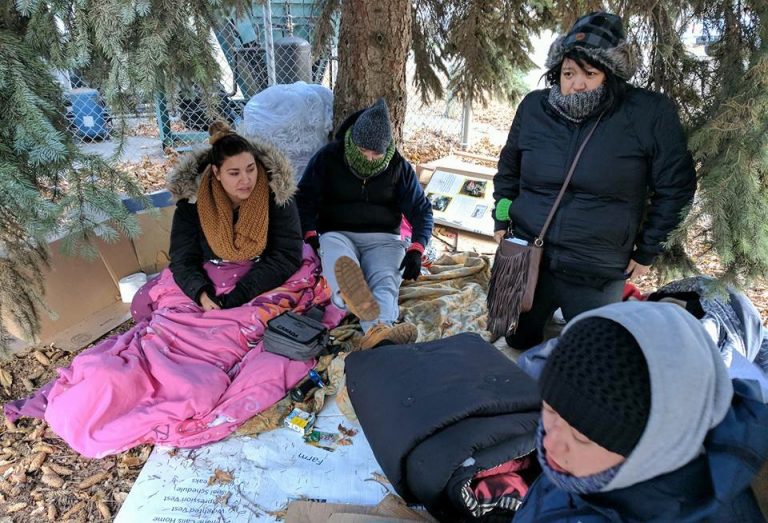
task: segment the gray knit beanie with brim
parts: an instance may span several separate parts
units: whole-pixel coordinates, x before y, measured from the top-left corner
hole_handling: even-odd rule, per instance
[[[352,140],[354,144],[361,148],[381,153],[385,153],[392,140],[392,134],[388,108],[386,102],[383,98],[379,98],[374,104],[362,112],[354,124],[352,130]]]
[[[621,18],[614,14],[603,12],[593,12],[578,19],[568,33],[556,39],[550,47],[545,66],[548,70],[558,66],[569,51],[577,49],[595,62],[602,65],[618,77],[628,81],[634,74],[637,66],[632,45],[627,42]]]

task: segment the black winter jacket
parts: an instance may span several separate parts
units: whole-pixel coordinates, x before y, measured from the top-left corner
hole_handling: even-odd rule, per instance
[[[640,88],[630,88],[620,106],[602,120],[584,151],[562,202],[545,238],[545,257],[553,271],[621,280],[630,259],[649,266],[661,251],[669,233],[680,223],[684,211],[692,201],[696,185],[694,166],[675,107],[667,97]],[[560,189],[576,151],[595,121],[596,116],[578,125],[567,121],[555,112],[548,102],[548,90],[544,89],[528,94],[518,108],[505,146],[502,150],[494,183],[494,200],[505,198],[513,201],[509,213],[514,234],[529,240],[538,235]],[[511,223],[496,220],[496,230],[507,228]]]
[[[297,209],[292,197],[295,191],[292,169],[285,158],[276,149],[256,142],[252,142],[258,158],[264,165],[270,180],[270,207],[267,243],[265,250],[254,262],[251,268],[228,294],[219,296],[218,300],[223,308],[237,307],[249,301],[255,297],[284,283],[287,278],[296,271],[301,263],[303,246]],[[206,291],[210,297],[215,299],[214,287],[203,266],[205,262],[217,259],[205,238],[194,201],[202,172],[207,165],[207,149],[189,154],[169,176],[168,186],[172,194],[179,199],[174,215],[171,233],[170,266],[175,281],[187,296],[199,303],[201,294]]]
[[[433,224],[432,208],[423,191],[413,168],[397,151],[387,167],[382,173],[366,178],[358,176],[347,164],[344,153],[344,136],[347,130],[357,119],[362,111],[350,116],[340,127],[335,141],[322,148],[312,157],[299,183],[298,193],[296,197],[304,233],[311,231],[384,232],[399,234],[403,213],[413,227],[412,241],[426,246],[431,236]]]

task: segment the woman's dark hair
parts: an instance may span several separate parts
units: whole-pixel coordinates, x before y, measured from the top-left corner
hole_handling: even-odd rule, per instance
[[[601,71],[605,74],[605,78],[604,82],[606,94],[602,107],[610,113],[614,111],[622,102],[628,88],[627,82],[621,78],[617,76],[605,66],[589,57],[585,52],[578,48],[574,48],[566,52],[561,62],[544,73],[544,77],[548,86],[560,86],[560,78],[562,66],[565,58],[569,58],[575,62],[581,67],[590,66]]]
[[[209,160],[210,164],[220,168],[222,163],[228,158],[244,152],[249,152],[255,156],[253,148],[248,140],[233,131],[225,122],[219,121],[214,121],[209,128],[209,134],[211,137],[211,148],[209,154]]]

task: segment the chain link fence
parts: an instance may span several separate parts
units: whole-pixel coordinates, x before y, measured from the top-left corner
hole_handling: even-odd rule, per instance
[[[289,2],[256,4],[243,11],[220,17],[210,36],[215,40],[216,58],[221,68],[221,83],[207,90],[195,85],[180,89],[174,93],[157,93],[154,99],[138,102],[135,113],[117,115],[112,113],[98,90],[89,85],[75,71],[59,72],[58,78],[65,92],[65,109],[70,131],[77,143],[84,144],[111,141],[122,126],[130,136],[159,139],[164,147],[182,150],[205,140],[210,123],[220,118],[235,127],[241,123],[244,106],[250,98],[273,84],[288,84],[300,81],[333,87],[336,64],[328,57],[312,57],[310,41],[314,23],[314,0],[294,0]]]
[[[191,86],[174,93],[158,93],[153,99],[137,102],[135,113],[115,115],[105,103],[98,90],[91,87],[74,71],[60,74],[67,102],[66,113],[72,135],[81,144],[110,141],[122,126],[128,135],[161,140],[163,148],[183,150],[205,140],[210,123],[218,118],[235,126],[241,125],[245,104],[255,95],[273,84],[285,84],[299,81],[320,84],[333,89],[337,67],[335,59],[329,56],[313,57],[311,53],[311,32],[314,25],[314,0],[295,0],[284,4],[266,3],[219,19],[212,33],[216,46],[216,58],[221,67],[221,83],[207,92],[199,86]],[[492,153],[503,143],[514,113],[514,106],[493,102],[490,107],[469,107],[447,89],[448,79],[444,77],[445,97],[424,104],[414,86],[415,63],[409,59],[406,68],[408,91],[407,96],[408,104],[404,129],[404,144],[440,143],[449,149],[469,149]]]
[[[486,105],[475,103],[471,105],[457,97],[450,91],[448,78],[441,76],[444,93],[442,98],[424,103],[413,82],[416,68],[413,60],[409,59],[406,66],[407,94],[407,107],[404,128],[404,142],[406,147],[413,151],[412,156],[418,160],[430,159],[435,156],[444,155],[454,150],[464,150],[483,154],[489,156],[496,156],[505,142],[516,108],[516,104],[498,100],[490,100]],[[426,154],[417,154],[425,149],[431,151]]]

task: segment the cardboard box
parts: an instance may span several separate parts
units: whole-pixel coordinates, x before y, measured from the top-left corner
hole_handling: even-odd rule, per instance
[[[150,274],[160,272],[169,262],[170,230],[175,207],[169,205],[152,211],[138,212],[137,217],[142,229],[140,236],[132,240],[124,237],[113,243],[97,240],[93,243],[98,254],[92,258],[65,255],[61,248],[64,239],[59,238],[52,240],[49,247],[51,253],[50,268],[43,270],[45,293],[43,299],[53,315],[42,313],[39,343],[43,345],[53,344],[58,348],[69,351],[78,351],[121,324],[130,319],[129,305],[121,302],[118,282],[121,278],[140,271]],[[19,352],[34,344],[29,340],[25,340],[21,329],[13,321],[11,317],[5,316],[1,319],[16,340],[11,344],[11,352]]]
[[[438,169],[447,172],[451,172],[478,179],[485,180],[492,180],[498,170],[494,167],[488,167],[471,162],[474,161],[481,161],[485,162],[496,163],[499,159],[491,157],[459,152],[455,152],[448,156],[418,165],[416,171],[420,178],[420,182],[424,185],[428,184],[431,176],[434,171]]]
[[[410,522],[437,523],[435,519],[425,511],[421,511],[410,508],[397,496],[389,494],[377,505],[366,506],[360,505],[333,504],[310,501],[296,501],[289,504],[286,517],[286,523],[324,523],[331,522],[336,523],[389,522],[406,523]]]
[[[328,523],[364,523],[368,522],[373,523],[411,523],[415,520],[397,518],[382,516],[354,514],[342,513],[335,513],[328,519]]]
[[[165,207],[156,212],[146,212],[138,214],[138,218],[143,234],[131,241],[136,254],[140,270],[148,274],[153,274],[159,272],[169,264],[170,237],[173,215],[176,207]]]

